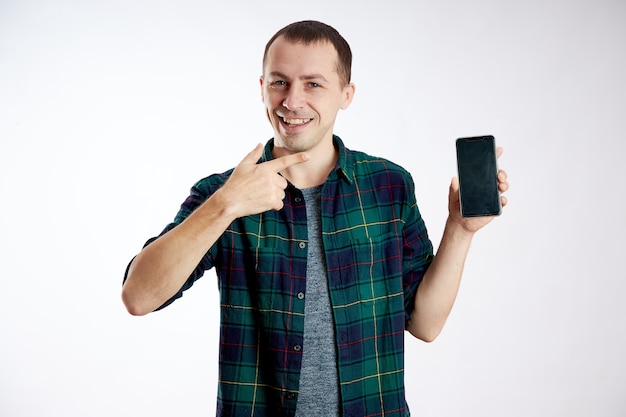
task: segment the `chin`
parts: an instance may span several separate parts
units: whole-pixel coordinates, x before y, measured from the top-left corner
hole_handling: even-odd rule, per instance
[[[277,148],[282,149],[289,152],[290,153],[296,153],[304,151],[307,151],[309,148],[298,143],[295,143],[288,141],[287,142],[282,139],[279,141],[275,141],[274,147]]]

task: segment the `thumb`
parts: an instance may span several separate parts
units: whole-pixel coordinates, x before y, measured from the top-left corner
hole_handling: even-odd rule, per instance
[[[450,186],[450,190],[451,192],[455,192],[458,191],[459,187],[459,180],[456,176],[452,178]]]
[[[263,147],[261,143],[258,143],[255,148],[244,157],[239,164],[239,165],[248,164],[252,165],[257,163],[263,152]]]
[[[460,201],[459,188],[459,180],[456,176],[452,178],[449,189],[449,196],[448,194],[449,203],[456,203]]]

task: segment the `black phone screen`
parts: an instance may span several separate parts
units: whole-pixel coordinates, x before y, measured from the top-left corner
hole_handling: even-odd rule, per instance
[[[501,205],[497,179],[497,166],[495,140],[493,136],[479,136],[477,137],[459,138],[456,142],[458,177],[459,175],[461,212],[463,217],[488,216],[501,214]]]

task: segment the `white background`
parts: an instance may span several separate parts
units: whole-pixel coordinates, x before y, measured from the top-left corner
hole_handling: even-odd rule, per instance
[[[139,318],[128,316],[119,297],[124,269],[134,253],[172,219],[196,179],[234,166],[255,145],[273,135],[263,113],[258,81],[264,44],[276,30],[296,20],[315,18],[335,26],[350,42],[354,55],[353,78],[358,90],[352,106],[339,115],[336,131],[350,147],[391,159],[406,167],[415,177],[420,207],[434,242],[438,245],[446,214],[447,186],[455,171],[454,138],[477,134],[493,134],[506,151],[499,164],[509,172],[511,188],[505,213],[475,237],[456,306],[441,337],[430,345],[407,337],[407,396],[414,416],[626,416],[626,343],[624,179],[626,101],[626,2],[622,0],[499,0],[255,2],[182,0],[44,1],[0,0],[0,416],[206,416],[215,413],[218,307],[214,272],[208,273],[185,297],[164,311]]]

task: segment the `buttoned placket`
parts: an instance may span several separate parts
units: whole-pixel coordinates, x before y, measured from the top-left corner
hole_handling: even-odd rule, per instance
[[[290,203],[286,208],[291,215],[287,217],[291,221],[292,229],[291,257],[294,261],[292,266],[297,269],[290,272],[295,276],[306,276],[306,262],[308,247],[308,234],[306,216],[306,210],[301,192],[290,184],[286,191],[286,198]],[[289,341],[289,356],[301,363],[304,333],[303,320],[306,285],[305,279],[292,280],[293,290],[292,301],[290,309],[292,313],[287,329]],[[298,396],[297,391],[298,382],[294,381],[288,385],[284,397],[284,414],[289,416],[295,414]]]

